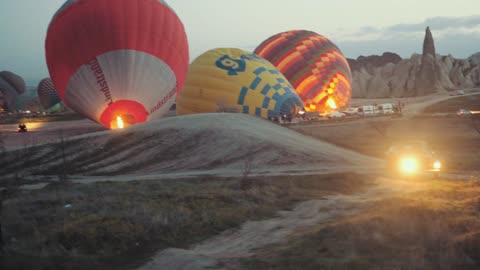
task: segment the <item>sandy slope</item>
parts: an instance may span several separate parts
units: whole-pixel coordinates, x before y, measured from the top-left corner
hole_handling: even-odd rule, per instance
[[[215,174],[240,175],[246,163],[252,163],[253,172],[258,174],[285,173],[310,173],[333,172],[349,170],[361,170],[379,163],[375,159],[302,135],[294,131],[256,117],[240,114],[204,114],[180,117],[172,117],[135,126],[122,130],[91,133],[69,138],[65,149],[68,163],[75,167],[77,174],[93,176],[98,175],[122,175],[149,176],[161,174]],[[62,163],[58,144],[50,144],[34,149],[28,158],[35,164],[32,169],[44,169]]]

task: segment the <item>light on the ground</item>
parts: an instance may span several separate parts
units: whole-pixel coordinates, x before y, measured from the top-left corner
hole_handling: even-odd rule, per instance
[[[433,168],[437,170],[441,169],[442,165],[440,161],[435,161],[433,164]]]

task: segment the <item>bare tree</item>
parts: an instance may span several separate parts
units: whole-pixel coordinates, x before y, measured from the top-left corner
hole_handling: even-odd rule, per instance
[[[250,176],[255,165],[255,158],[253,152],[249,152],[244,158],[243,166],[242,171],[242,176],[240,185],[242,190],[246,190],[250,189],[253,185],[253,182]]]
[[[370,127],[377,131],[384,139],[385,137],[386,139],[387,135],[388,124],[387,124],[384,122],[378,122],[374,121],[370,123]]]
[[[3,238],[2,223],[3,217],[2,219],[3,212],[3,208],[4,192],[5,191],[0,189],[0,257],[1,259],[4,255],[4,247]]]
[[[6,150],[4,142],[4,136],[1,132],[0,134],[0,165],[1,165],[0,169],[0,173],[2,173],[4,171],[3,168],[4,164],[6,161]]]
[[[67,181],[68,169],[68,165],[66,153],[67,144],[65,135],[63,130],[62,128],[59,132],[59,140],[56,145],[55,150],[60,152],[61,156],[61,167],[59,173],[59,180],[63,182]]]
[[[0,160],[3,158],[3,154],[4,155],[6,150],[4,141],[4,137],[3,133],[0,133]]]
[[[3,236],[2,223],[3,217],[2,219],[3,213],[3,202],[5,198],[7,193],[7,189],[1,188],[0,189],[0,257],[1,259],[4,255],[4,247]],[[6,151],[4,143],[4,138],[3,134],[0,133],[0,164],[3,164],[6,159]],[[4,181],[8,181],[9,180],[3,179]]]

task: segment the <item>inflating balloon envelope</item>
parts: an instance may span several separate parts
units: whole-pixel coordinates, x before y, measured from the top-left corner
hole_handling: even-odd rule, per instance
[[[325,37],[310,31],[299,30],[280,33],[269,38],[256,48],[254,52],[268,60],[281,71],[293,86],[305,105],[306,111],[317,111],[321,113],[325,113],[347,105],[351,96],[351,85],[352,77],[349,65],[346,59],[336,45]]]
[[[49,112],[55,112],[61,109],[62,108],[61,104],[61,100],[57,93],[53,84],[53,83],[50,78],[46,78],[42,80],[41,80],[37,88],[37,94],[39,98],[40,103],[44,109],[48,111]]]
[[[26,86],[24,79],[18,75],[12,72],[8,71],[0,71],[0,107],[7,111],[13,111],[21,109],[22,105],[22,101],[19,96],[25,92]]]
[[[61,7],[51,21],[46,38],[46,57],[50,76],[59,95],[68,107],[109,128],[118,128],[162,117],[174,103],[177,95],[182,88],[187,74],[189,61],[187,37],[182,23],[177,15],[163,0],[70,0]]]
[[[190,67],[187,80],[184,88],[177,101],[177,114],[181,115],[199,113],[222,112],[239,112],[266,118],[284,115],[294,115],[304,108],[302,102],[289,82],[271,63],[255,54],[235,48],[220,48],[206,52],[193,61]]]

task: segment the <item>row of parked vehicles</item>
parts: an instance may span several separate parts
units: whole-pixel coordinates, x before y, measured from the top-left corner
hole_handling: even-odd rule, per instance
[[[330,119],[336,119],[340,118],[356,116],[363,117],[371,116],[390,115],[400,114],[402,111],[402,104],[386,103],[382,104],[374,105],[365,105],[357,107],[350,107],[340,112],[336,111],[331,112],[326,116]]]

